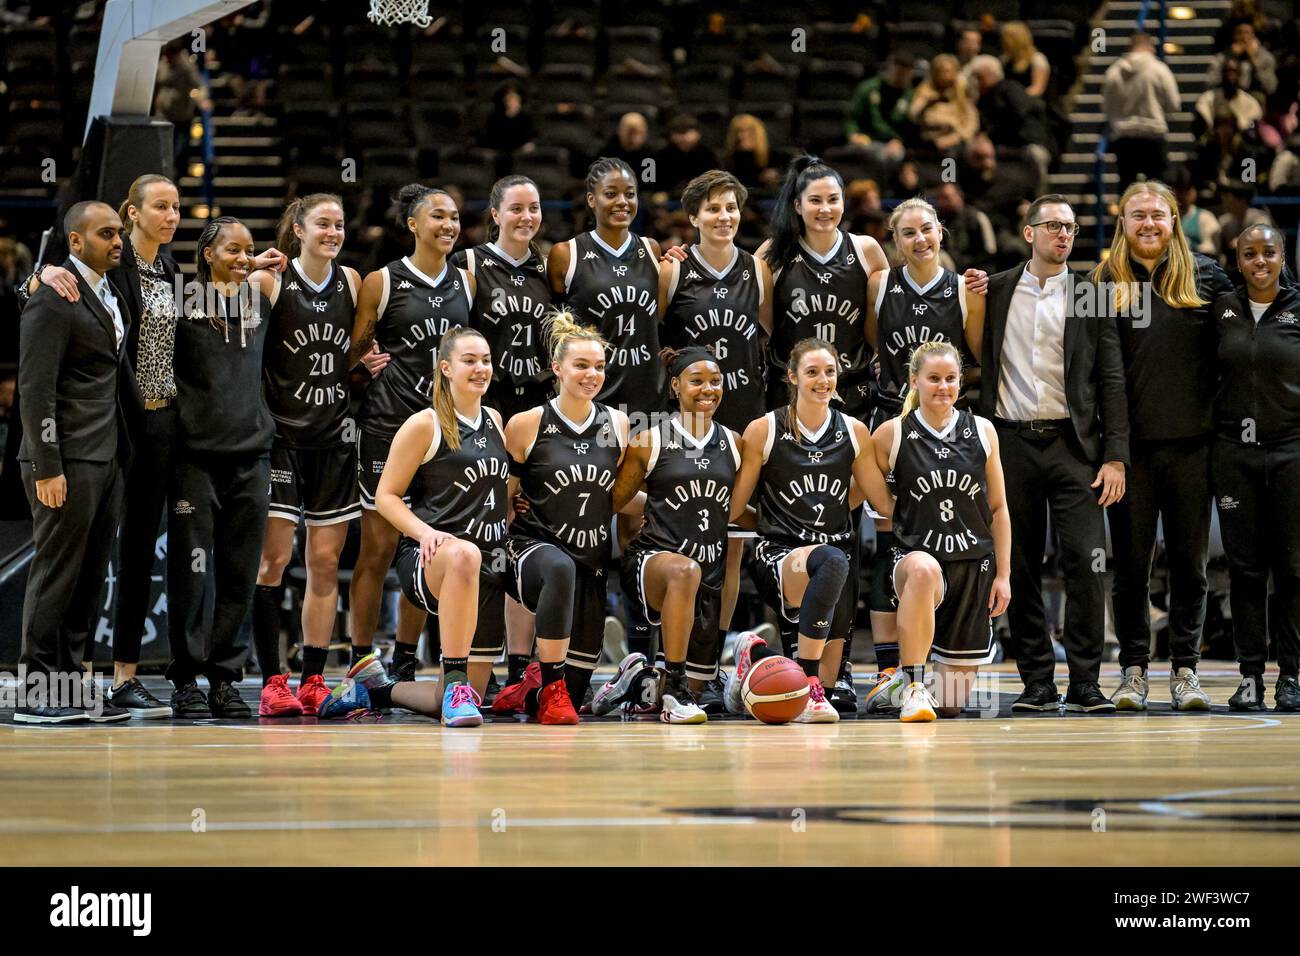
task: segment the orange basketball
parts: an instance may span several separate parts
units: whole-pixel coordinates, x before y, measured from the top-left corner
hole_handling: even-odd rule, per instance
[[[753,665],[746,677],[742,693],[745,708],[753,717],[766,724],[784,724],[799,716],[806,707],[809,690],[808,678],[797,663],[785,657],[767,657]]]

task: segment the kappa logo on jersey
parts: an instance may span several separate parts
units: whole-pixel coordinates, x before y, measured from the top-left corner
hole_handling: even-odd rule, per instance
[[[543,432],[543,434],[558,434],[559,430],[557,426],[553,424],[549,424]]]
[[[791,441],[795,440],[793,435],[790,431],[786,431],[781,435],[781,440],[786,441],[786,440]]]
[[[697,280],[702,277],[693,269],[688,272],[687,277],[689,279],[693,279]]]
[[[517,287],[522,286],[525,280],[523,276],[519,275],[513,275],[511,278],[511,282]]]
[[[717,298],[724,299],[728,293],[728,289],[721,287],[715,287],[714,293]]]
[[[912,307],[914,314],[923,314],[927,311],[928,307],[927,303],[913,303]]]
[[[574,450],[579,454],[587,454],[590,446],[587,442],[574,443]]]
[[[588,250],[584,256],[584,260],[590,260],[598,258],[594,251]]]
[[[397,288],[399,290],[404,289],[408,289],[412,288],[412,284],[407,280],[403,279],[398,283]]]
[[[896,283],[890,290],[890,294],[901,294],[903,291],[900,285]]]
[[[617,276],[621,277],[627,274],[628,268],[627,266],[612,266],[613,271]]]
[[[300,291],[300,287],[296,281],[292,281],[287,285],[287,289],[294,291]]]
[[[917,439],[921,438],[918,431],[912,430],[907,436],[908,440]]]
[[[1223,314],[1223,318],[1236,317],[1236,313],[1231,309],[1227,309]]]
[[[670,440],[665,446],[666,450],[680,450],[682,446],[678,443]]]

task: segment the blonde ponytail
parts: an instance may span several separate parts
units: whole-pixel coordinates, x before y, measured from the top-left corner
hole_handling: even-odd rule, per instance
[[[460,438],[457,412],[451,390],[451,380],[441,369],[442,362],[450,360],[456,342],[465,337],[472,336],[486,340],[478,330],[465,326],[459,326],[446,333],[441,339],[433,372],[432,395],[432,406],[442,433],[442,442],[454,451],[460,448]]]
[[[544,332],[552,361],[557,364],[563,361],[569,345],[576,341],[593,341],[599,343],[603,349],[609,345],[598,330],[593,327],[580,325],[573,312],[566,309],[554,309],[544,322]]]
[[[909,358],[908,367],[908,389],[899,418],[905,417],[919,407],[919,390],[911,385],[911,379],[918,376],[926,360],[932,356],[945,355],[951,357],[957,366],[960,375],[962,367],[960,352],[951,342],[944,340],[929,340],[918,345]]]

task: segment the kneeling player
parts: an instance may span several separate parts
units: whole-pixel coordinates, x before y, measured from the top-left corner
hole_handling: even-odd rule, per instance
[[[990,421],[954,408],[961,379],[960,355],[947,341],[930,341],[916,348],[909,363],[910,390],[900,416],[883,423],[874,434],[877,461],[881,470],[892,474],[895,501],[892,585],[897,607],[901,671],[894,679],[901,690],[900,720],[908,722],[932,721],[938,716],[955,717],[965,705],[976,668],[993,660],[994,645],[990,618],[1004,613],[1009,604],[1011,531],[996,433]],[[938,664],[938,700],[923,686],[927,654]]]

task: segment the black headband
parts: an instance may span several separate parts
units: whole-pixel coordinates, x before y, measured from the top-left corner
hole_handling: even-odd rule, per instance
[[[678,377],[690,366],[701,361],[717,362],[717,358],[713,353],[701,346],[692,346],[683,349],[675,354],[670,364],[670,371],[671,377]]]

